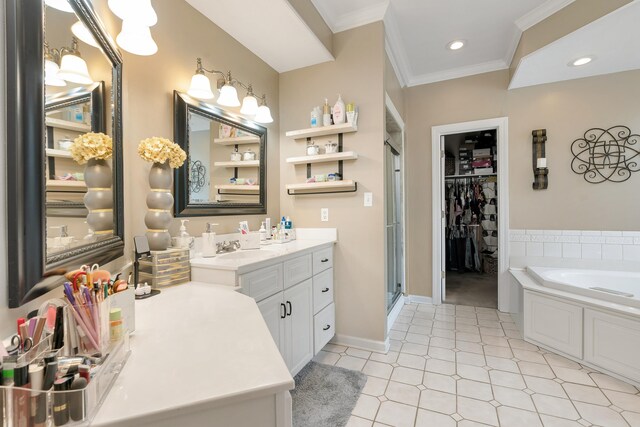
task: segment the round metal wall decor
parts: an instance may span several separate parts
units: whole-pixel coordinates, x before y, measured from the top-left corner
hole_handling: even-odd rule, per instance
[[[206,168],[199,159],[196,161],[191,163],[190,168],[190,178],[189,182],[190,186],[190,192],[196,193],[203,189],[206,184]]]
[[[595,184],[607,181],[612,182],[623,182],[628,180],[634,172],[640,171],[640,135],[632,133],[629,127],[623,126],[615,126],[608,129],[594,128],[587,130],[582,138],[576,139],[571,146],[573,157],[571,167],[574,173],[582,175],[587,182]]]

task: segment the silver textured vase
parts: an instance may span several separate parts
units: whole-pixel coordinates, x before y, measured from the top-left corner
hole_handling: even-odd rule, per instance
[[[148,211],[145,216],[145,223],[147,227],[147,232],[146,234],[149,244],[151,250],[165,250],[171,245],[171,237],[168,231],[169,226],[172,220],[171,209],[174,200],[171,192],[171,188],[173,180],[173,172],[167,161],[165,164],[155,163],[152,165],[149,176],[149,183],[151,191],[147,196],[146,200]]]
[[[87,220],[88,226],[93,230],[96,235],[112,235],[114,226],[113,213],[112,171],[106,160],[89,159],[87,163],[84,173],[85,182],[87,186],[87,191],[84,196],[83,201],[88,211]]]

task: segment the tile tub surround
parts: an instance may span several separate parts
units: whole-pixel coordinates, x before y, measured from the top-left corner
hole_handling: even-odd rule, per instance
[[[585,260],[589,261],[600,260],[605,262],[609,261],[613,263],[640,263],[640,231],[592,231],[570,230],[531,230],[511,229],[509,239],[511,259],[523,258],[559,258],[569,260]]]
[[[387,353],[368,352],[348,347],[329,344],[315,357],[316,361],[362,371],[369,377],[347,426],[467,426],[480,425],[528,427],[533,426],[615,426],[632,427],[640,425],[640,391],[633,386],[523,341],[510,315],[486,308],[448,305],[410,304],[405,306],[391,329],[391,350]]]

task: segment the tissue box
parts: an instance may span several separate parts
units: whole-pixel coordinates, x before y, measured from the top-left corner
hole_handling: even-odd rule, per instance
[[[254,232],[247,234],[241,234],[239,240],[240,244],[240,248],[244,250],[255,249],[260,249],[260,234],[256,232]]]

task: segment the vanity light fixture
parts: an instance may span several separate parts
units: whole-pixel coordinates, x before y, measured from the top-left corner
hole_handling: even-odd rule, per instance
[[[568,65],[572,66],[577,67],[585,65],[591,62],[594,58],[590,56],[586,56],[577,59],[573,61]]]
[[[45,85],[51,86],[62,87],[66,86],[66,82],[62,79],[57,76],[59,71],[59,67],[57,59],[52,55],[50,51],[47,42],[44,45],[44,65]]]
[[[74,13],[74,11],[67,0],[45,0],[46,5],[61,11],[70,13]]]
[[[94,47],[99,48],[99,46],[97,42],[93,36],[90,32],[82,22],[79,21],[71,26],[71,30],[74,35],[80,40],[89,45]]]
[[[265,124],[268,123],[272,123],[273,119],[271,115],[269,107],[266,104],[266,95],[263,95],[261,99],[261,105],[259,106],[254,119],[256,122]]]
[[[453,40],[455,41],[451,41],[447,46],[448,49],[453,51],[458,50],[465,46],[465,41],[463,40]]]
[[[243,99],[242,103],[242,107],[240,111],[241,114],[252,116],[256,115],[259,107],[257,99],[253,93],[252,85],[250,83],[247,90],[247,95]]]
[[[233,84],[234,83],[231,77],[231,73],[229,71],[225,77],[224,84],[220,89],[220,94],[217,101],[219,105],[231,107],[236,107],[240,106],[240,100],[239,102],[237,91]]]
[[[145,56],[149,56],[154,54],[158,51],[158,47],[151,35],[150,28],[136,21],[137,20],[126,18],[128,19],[123,20],[122,29],[116,38],[118,45],[128,52],[136,55]]]
[[[55,58],[56,56],[60,57],[60,65],[59,70],[55,76],[59,79],[63,79],[69,82],[86,85],[93,83],[93,79],[90,76],[86,62],[82,58],[78,49],[78,41],[76,37],[72,37],[72,43],[70,48],[64,47],[59,50],[54,49],[49,52],[51,57]]]
[[[109,8],[116,16],[124,21],[130,19],[136,21],[138,25],[149,27],[156,25],[158,20],[157,15],[151,3],[151,0],[108,0],[108,4]]]

